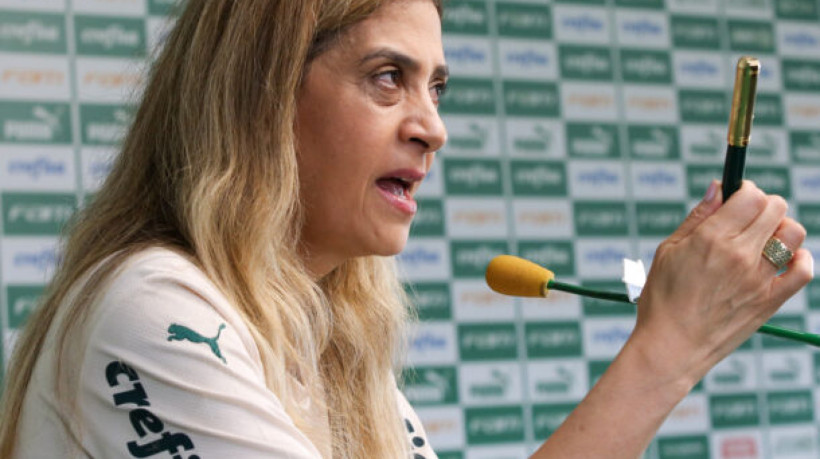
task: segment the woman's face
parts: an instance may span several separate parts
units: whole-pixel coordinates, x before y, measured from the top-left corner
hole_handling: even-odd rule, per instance
[[[446,141],[446,131],[437,112],[438,96],[447,78],[438,13],[430,0],[395,0],[384,5],[373,15],[352,27],[340,40],[311,63],[298,95],[296,131],[301,192],[306,218],[301,237],[307,265],[315,276],[322,276],[350,257],[367,255],[391,255],[400,252],[406,243],[411,221],[416,211],[415,192],[433,162],[434,154]]]

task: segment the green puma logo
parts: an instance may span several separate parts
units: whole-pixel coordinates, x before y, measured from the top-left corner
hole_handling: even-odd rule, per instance
[[[207,343],[214,354],[226,364],[227,364],[226,360],[221,353],[217,341],[219,339],[221,332],[226,326],[224,323],[219,326],[219,329],[215,337],[211,338],[207,338],[185,326],[173,323],[169,326],[168,331],[169,334],[168,341],[179,340],[187,340],[194,343]]]

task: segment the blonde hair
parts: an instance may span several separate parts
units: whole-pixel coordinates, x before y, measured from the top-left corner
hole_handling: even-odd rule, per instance
[[[235,306],[251,330],[263,360],[267,383],[299,426],[304,427],[301,414],[289,389],[294,376],[328,407],[334,458],[403,457],[410,451],[396,405],[393,360],[400,346],[406,313],[402,290],[390,258],[366,257],[349,260],[318,282],[313,282],[298,253],[301,214],[294,130],[297,92],[310,61],[332,45],[346,29],[371,15],[386,0],[188,0],[152,69],[139,109],[110,175],[87,208],[79,212],[71,226],[61,264],[39,308],[33,314],[19,340],[10,367],[0,415],[0,457],[12,456],[24,396],[48,329],[55,327],[59,355],[65,355],[78,336],[97,290],[128,256],[149,246],[164,246],[185,254],[201,268]],[[77,377],[58,364],[55,386],[66,416],[77,410],[68,399]],[[69,301],[68,291],[96,266],[82,290]],[[440,0],[431,0],[440,12]]]

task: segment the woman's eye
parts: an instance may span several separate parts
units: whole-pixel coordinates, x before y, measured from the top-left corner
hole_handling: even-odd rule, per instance
[[[446,91],[447,87],[446,83],[442,82],[434,85],[430,89],[431,96],[434,102],[438,104],[441,98]]]
[[[375,76],[376,81],[380,84],[386,84],[392,86],[398,86],[400,82],[401,74],[398,69],[391,69],[393,70],[384,71],[380,73]]]

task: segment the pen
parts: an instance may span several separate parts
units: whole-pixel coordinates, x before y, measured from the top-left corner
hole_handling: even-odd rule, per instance
[[[729,123],[728,142],[723,172],[722,189],[724,203],[741,186],[745,165],[746,151],[750,135],[757,81],[760,69],[760,63],[757,58],[744,56],[738,59],[735,79]]]

